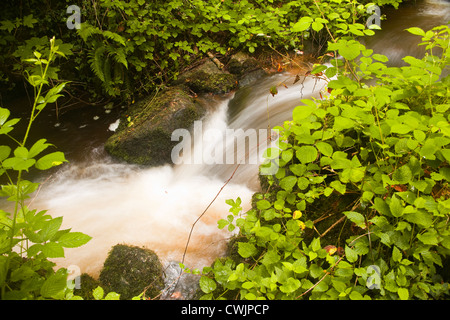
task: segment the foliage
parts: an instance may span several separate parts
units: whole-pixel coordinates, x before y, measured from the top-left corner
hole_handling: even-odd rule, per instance
[[[441,76],[450,63],[449,26],[441,26],[428,31],[412,27],[408,31],[421,37],[427,52],[423,60],[407,56],[402,59],[409,65],[402,67],[386,67],[387,57],[373,52],[357,41],[343,38],[329,44],[328,48],[336,54],[330,66],[316,66],[312,73],[334,77],[327,85],[332,94],[322,100],[302,100],[303,104],[293,109],[293,120],[281,125],[278,148],[269,149],[266,155],[268,162],[276,162],[279,170],[267,178],[268,188],[264,192],[255,194],[253,207],[243,218],[233,219],[238,202],[230,201],[232,215],[218,223],[221,228],[232,224],[240,229],[233,246],[238,255],[218,260],[211,266],[203,269],[200,285],[205,299],[445,299],[449,296],[448,278],[444,280],[440,274],[450,253],[450,191],[449,187],[450,173],[449,76]],[[268,165],[261,165],[261,172],[265,171]]]
[[[28,137],[33,123],[47,104],[55,102],[60,96],[66,82],[62,82],[47,89],[51,81],[56,79],[51,67],[57,56],[64,56],[56,40],[53,37],[50,41],[50,48],[42,51],[32,51],[31,55],[23,61],[31,65],[25,71],[27,75],[27,80],[34,89],[34,101],[26,131],[20,141],[9,134],[20,119],[10,119],[10,111],[5,108],[0,108],[0,134],[8,137],[16,146],[14,150],[8,145],[0,145],[0,174],[7,178],[8,183],[1,185],[0,195],[13,204],[9,206],[13,212],[0,211],[0,299],[22,299],[53,298],[58,299],[73,298],[73,294],[68,285],[66,269],[53,270],[54,263],[50,262],[48,258],[55,258],[64,257],[64,248],[74,248],[82,245],[89,241],[90,237],[80,232],[73,232],[68,229],[60,229],[62,224],[62,217],[53,218],[44,211],[33,210],[25,203],[32,193],[38,189],[39,184],[23,179],[24,174],[32,169],[46,170],[66,162],[63,152],[56,151],[44,154],[52,145],[45,139],[41,139],[30,145]]]
[[[235,50],[247,50],[252,54],[259,48],[272,47],[285,50],[302,49],[307,41],[312,41],[323,50],[330,35],[322,29],[325,24],[333,34],[344,26],[356,24],[348,32],[362,33],[360,24],[369,14],[366,10],[371,3],[398,5],[402,0],[377,0],[370,3],[366,0],[336,0],[322,1],[306,0],[278,1],[250,0],[215,0],[211,1],[197,0],[186,1],[182,0],[156,1],[135,0],[125,1],[110,0],[48,1],[47,12],[37,13],[32,9],[42,5],[39,0],[31,0],[19,8],[12,4],[4,8],[6,20],[0,21],[0,42],[5,45],[0,53],[0,61],[4,67],[0,75],[6,83],[21,70],[16,68],[12,75],[9,66],[18,66],[17,56],[13,54],[17,48],[32,38],[41,38],[50,34],[59,34],[64,43],[70,43],[76,53],[71,64],[65,64],[62,70],[67,79],[72,80],[72,87],[81,83],[94,98],[104,95],[130,101],[139,96],[152,91],[176,78],[179,72],[208,53],[224,56]],[[80,30],[60,30],[67,17],[65,10],[70,4],[77,4],[81,10],[82,25]]]
[[[185,1],[177,0],[162,2],[154,2],[135,0],[127,2],[103,0],[99,2],[98,14],[106,18],[100,23],[84,22],[78,33],[83,39],[88,47],[89,64],[93,72],[102,83],[107,94],[114,96],[131,94],[129,89],[138,85],[142,88],[148,88],[174,79],[179,71],[196,57],[210,52],[224,55],[232,49],[245,49],[252,53],[259,47],[270,45],[287,49],[302,48],[302,40],[316,36],[325,22],[332,31],[342,24],[354,23],[367,14],[365,6],[353,0],[336,0],[319,3],[312,1],[267,1],[258,0],[248,1],[216,0],[206,2],[202,0]],[[303,24],[304,20],[297,22],[301,16],[311,20],[312,24]]]

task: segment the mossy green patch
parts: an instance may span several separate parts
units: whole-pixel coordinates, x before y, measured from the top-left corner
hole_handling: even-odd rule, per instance
[[[144,100],[138,103],[129,110],[115,134],[109,138],[105,145],[106,151],[114,157],[125,161],[131,163],[142,165],[162,165],[171,162],[171,150],[179,142],[171,141],[172,132],[177,129],[189,129],[193,124],[195,120],[199,120],[205,113],[204,108],[195,102],[185,91],[182,87],[172,87],[161,92],[155,97]]]
[[[140,294],[145,291],[145,296],[153,298],[159,295],[164,286],[162,266],[157,255],[152,250],[133,246],[124,245],[120,244],[113,247],[105,261],[104,266],[100,274],[99,280],[106,291],[110,291],[119,293],[122,300],[130,299]]]

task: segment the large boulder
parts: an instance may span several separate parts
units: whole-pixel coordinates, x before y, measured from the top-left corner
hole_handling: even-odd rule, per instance
[[[119,293],[122,300],[127,300],[139,295],[146,289],[145,297],[156,298],[164,287],[163,272],[162,265],[157,255],[151,250],[144,248],[119,244],[113,247],[105,261],[99,277],[99,281],[106,291]]]
[[[162,165],[167,163],[171,163],[171,150],[179,142],[175,141],[171,141],[172,132],[176,129],[190,129],[195,121],[203,117],[205,110],[202,106],[194,101],[192,97],[187,94],[183,87],[177,86],[166,89],[158,94],[155,98],[151,97],[143,100],[132,106],[124,116],[115,134],[110,137],[105,144],[105,150],[114,157],[127,162],[142,165]]]
[[[201,64],[181,74],[175,83],[185,85],[194,92],[200,94],[205,93],[222,94],[227,93],[236,88],[238,83],[236,75],[230,73],[221,69],[210,59],[206,58]]]
[[[265,70],[262,67],[260,62],[255,58],[245,53],[241,52],[237,52],[231,56],[226,66],[229,72],[237,76],[239,86],[245,86],[267,74]]]

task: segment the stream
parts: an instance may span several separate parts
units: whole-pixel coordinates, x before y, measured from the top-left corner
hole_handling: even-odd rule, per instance
[[[118,111],[110,112],[102,108],[87,107],[64,113],[57,119],[54,112],[42,116],[33,133],[34,137],[44,137],[66,154],[69,163],[62,165],[57,170],[35,177],[43,183],[33,201],[33,207],[47,210],[53,217],[64,216],[63,227],[88,234],[93,238],[89,243],[79,248],[65,250],[66,258],[53,260],[61,267],[77,266],[81,272],[97,277],[111,247],[119,243],[146,247],[155,251],[168,269],[168,282],[176,276],[177,263],[181,262],[190,231],[193,224],[219,192],[219,196],[194,227],[184,262],[188,268],[201,268],[209,265],[218,257],[224,254],[227,240],[232,235],[227,231],[217,229],[217,221],[227,216],[229,207],[224,200],[241,197],[243,212],[249,209],[252,194],[258,190],[258,164],[243,163],[236,169],[237,164],[183,164],[144,168],[114,161],[103,151],[103,144],[112,133],[110,126],[118,119]],[[213,128],[218,132],[223,132],[227,129],[257,130],[271,128],[291,119],[293,108],[300,104],[300,100],[311,97],[318,97],[326,82],[309,77],[294,84],[294,75],[282,73],[260,79],[227,96],[210,100],[212,112],[208,113],[202,121],[204,134],[207,128]],[[382,13],[388,18],[381,21],[382,30],[372,37],[365,40],[365,44],[376,52],[387,55],[392,65],[402,65],[401,57],[408,55],[419,57],[424,53],[416,46],[420,38],[409,34],[404,29],[415,26],[428,30],[434,26],[447,23],[450,18],[450,2],[443,0],[422,0],[402,5],[398,11],[389,9]],[[254,148],[237,154],[238,162],[249,156],[260,157],[261,151]],[[203,152],[211,152],[206,146],[215,146],[208,136],[203,134]],[[270,87],[278,85],[278,95],[270,95]],[[224,144],[224,153],[231,152],[232,146]],[[16,103],[27,104],[28,100],[24,98]],[[231,176],[231,181],[221,190]]]

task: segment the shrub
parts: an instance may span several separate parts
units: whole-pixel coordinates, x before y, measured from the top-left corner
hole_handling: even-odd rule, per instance
[[[450,210],[450,173],[449,76],[440,78],[449,61],[449,26],[440,26],[426,32],[418,28],[410,28],[409,32],[421,36],[428,53],[421,60],[408,56],[403,59],[408,65],[400,68],[386,66],[387,57],[376,53],[354,40],[341,39],[329,44],[328,48],[341,57],[332,59],[330,67],[317,65],[311,73],[317,75],[323,73],[336,79],[327,83],[331,94],[322,100],[302,100],[303,104],[293,109],[293,119],[281,125],[278,147],[267,150],[267,162],[276,162],[279,170],[267,178],[268,188],[255,195],[254,207],[242,218],[237,218],[236,202],[231,201],[231,219],[218,221],[221,228],[231,224],[240,228],[234,247],[240,257],[217,260],[212,267],[204,268],[200,284],[205,299],[439,299],[448,298],[448,278],[443,279],[441,271],[450,252],[449,214]],[[261,171],[266,170],[267,165],[262,164]]]

